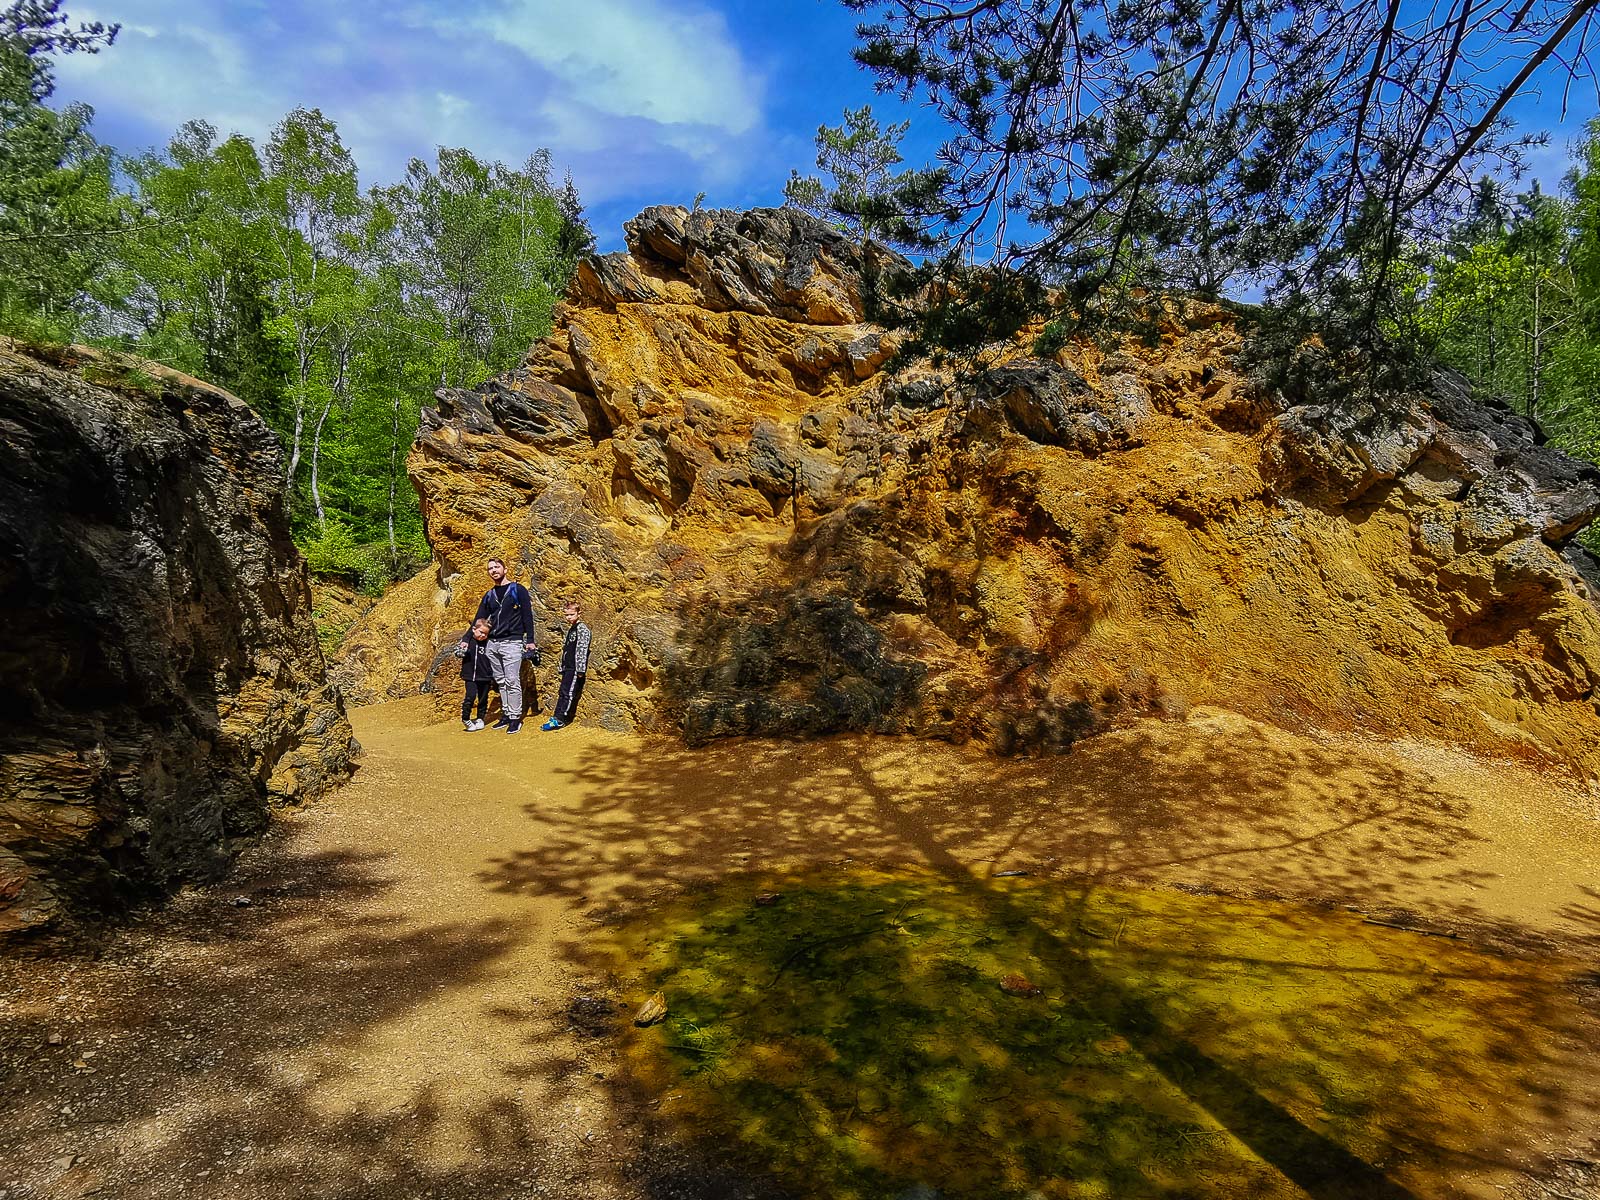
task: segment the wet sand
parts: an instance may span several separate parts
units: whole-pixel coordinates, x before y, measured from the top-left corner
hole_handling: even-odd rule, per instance
[[[615,1051],[570,1019],[573,998],[609,988],[589,950],[610,918],[729,871],[786,869],[846,859],[986,874],[1008,870],[1351,906],[1374,918],[1518,952],[1557,952],[1600,970],[1600,806],[1586,789],[1526,768],[1425,745],[1309,740],[1210,709],[1105,735],[1059,759],[1003,762],[944,744],[862,738],[718,744],[700,751],[585,729],[465,734],[422,699],[371,707],[352,714],[366,754],[356,780],[338,794],[283,818],[227,881],[197,889],[109,934],[97,949],[0,962],[0,1196],[17,1197],[683,1197],[768,1194],[757,1181],[714,1178],[662,1140],[649,1115],[617,1088]],[[1463,1192],[1600,1196],[1600,1133],[1589,1113],[1576,1113],[1514,1156],[1523,1173],[1496,1167],[1460,1181]],[[1600,1037],[1564,1052],[1600,1062]],[[1574,997],[1594,1010],[1595,988]]]

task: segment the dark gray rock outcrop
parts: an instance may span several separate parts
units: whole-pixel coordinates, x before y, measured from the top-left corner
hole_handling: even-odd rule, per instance
[[[339,693],[328,685],[302,562],[290,539],[283,499],[281,451],[269,429],[241,401],[223,391],[147,363],[136,369],[81,348],[44,359],[0,342],[0,741],[0,933],[42,925],[63,912],[114,908],[224,867],[237,840],[264,827],[271,803],[315,796],[347,777],[354,745]]]
[[[1532,536],[1558,547],[1600,515],[1600,469],[1547,445],[1536,423],[1499,403],[1472,398],[1466,381],[1452,371],[1438,371],[1424,393],[1396,393],[1379,402],[1364,401],[1347,404],[1304,404],[1286,408],[1273,421],[1273,457],[1282,481],[1292,487],[1310,483],[1324,500],[1342,506],[1359,500],[1376,484],[1394,482],[1420,497],[1460,502],[1451,533],[1453,551],[1491,551]]]

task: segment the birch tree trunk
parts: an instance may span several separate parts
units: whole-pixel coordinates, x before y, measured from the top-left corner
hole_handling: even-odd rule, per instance
[[[326,513],[320,494],[319,478],[321,438],[325,424],[334,402],[335,396],[331,389],[316,422],[312,439],[311,454],[311,491],[315,513],[317,518],[319,531],[326,531]]]
[[[313,502],[318,522],[319,531],[326,531],[326,515],[320,492],[320,447],[324,427],[335,401],[346,399],[348,390],[348,366],[356,332],[352,329],[348,331],[338,348],[336,356],[337,365],[335,378],[317,421],[313,437],[311,459],[311,487]]]
[[[400,398],[397,394],[392,401],[392,422],[390,467],[388,485],[387,512],[387,522],[388,540],[392,566],[398,568],[398,551],[395,532],[395,510],[399,437]]]

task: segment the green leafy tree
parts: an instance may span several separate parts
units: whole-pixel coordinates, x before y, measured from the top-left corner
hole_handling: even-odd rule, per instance
[[[1522,264],[1511,253],[1503,235],[1466,248],[1435,267],[1434,292],[1425,315],[1426,326],[1433,332],[1436,351],[1445,359],[1466,369],[1472,378],[1488,390],[1506,392],[1512,375],[1520,373],[1520,364],[1506,352],[1518,314],[1516,303],[1522,292]]]
[[[1430,286],[1417,323],[1426,345],[1437,355],[1462,370],[1484,391],[1517,399],[1528,415],[1552,419],[1565,403],[1560,386],[1552,390],[1552,372],[1570,351],[1581,320],[1579,280],[1573,269],[1577,246],[1572,225],[1574,206],[1535,188],[1509,202],[1497,187],[1480,187],[1475,203],[1449,240],[1450,245],[1432,267]]]
[[[422,406],[431,399],[434,382],[426,360],[414,352],[426,334],[414,328],[417,318],[406,302],[399,273],[383,268],[372,279],[373,312],[383,314],[385,319],[370,327],[355,366],[358,394],[367,398],[361,443],[366,458],[363,468],[354,474],[361,494],[351,496],[351,508],[364,514],[367,527],[382,526],[391,572],[398,576],[409,561],[427,559],[420,510],[406,475],[406,457],[418,425]]]
[[[391,260],[404,275],[411,302],[438,325],[430,340],[439,386],[469,386],[513,364],[532,342],[549,330],[553,305],[564,291],[577,251],[589,244],[574,188],[564,203],[550,184],[548,152],[533,155],[520,170],[481,161],[466,149],[439,149],[436,168],[419,159],[412,160],[402,183],[379,191],[377,198],[393,216]]]
[[[1554,348],[1573,322],[1573,308],[1577,293],[1571,265],[1568,205],[1544,193],[1536,182],[1530,192],[1520,198],[1517,217],[1507,234],[1507,251],[1521,264],[1520,327],[1524,360],[1522,396],[1527,414],[1535,417],[1545,411],[1546,381]]]
[[[71,26],[59,0],[16,0],[0,10],[0,319],[9,327],[71,337],[87,313],[107,297],[97,283],[109,243],[119,233],[129,212],[112,187],[111,153],[91,135],[92,109],[82,104],[52,110],[46,102],[54,93],[53,55],[96,52],[113,42],[119,27],[98,22]]]
[[[309,453],[309,493],[319,530],[325,529],[329,516],[323,494],[324,438],[330,418],[337,411],[347,421],[353,414],[355,400],[352,387],[353,364],[361,345],[378,315],[371,309],[369,280],[351,263],[329,263],[320,285],[319,317],[327,322],[315,375],[317,407],[311,429]]]
[[[854,110],[846,109],[842,125],[818,127],[816,164],[827,178],[792,173],[783,191],[786,203],[837,220],[861,242],[878,241],[912,247],[930,246],[929,222],[940,212],[940,191],[946,179],[942,172],[910,169],[895,171],[904,160],[899,149],[911,125],[907,120],[882,129],[869,105]]]
[[[1480,392],[1509,399],[1538,420],[1555,445],[1593,461],[1600,461],[1600,270],[1600,127],[1595,124],[1577,151],[1577,161],[1559,197],[1536,188],[1512,198],[1498,185],[1484,182],[1476,189],[1473,206],[1444,238],[1445,248],[1432,265],[1428,286],[1419,304],[1418,325],[1436,356],[1463,372]]]
[[[294,360],[290,386],[292,417],[286,477],[293,496],[305,447],[305,417],[326,395],[328,380],[318,372],[318,356],[324,351],[342,312],[344,238],[360,211],[356,168],[333,123],[318,110],[295,109],[276,126],[266,148],[267,172],[263,180],[261,217],[271,251],[270,281],[281,330]]]
[[[404,467],[421,411],[441,383],[468,386],[512,365],[544,333],[576,262],[595,244],[571,178],[552,188],[548,152],[540,151],[519,170],[481,161],[465,150],[440,150],[437,170],[415,162],[403,183],[361,195],[354,163],[333,123],[317,110],[295,109],[280,122],[262,151],[240,135],[224,139],[203,119],[184,123],[162,152],[121,160],[122,192],[110,153],[90,136],[87,108],[49,109],[51,55],[107,46],[115,27],[68,24],[57,1],[33,0],[0,11],[0,321],[13,329],[64,337],[86,334],[216,381],[251,403],[283,439],[295,537],[316,569],[350,576],[369,589],[417,568],[427,555],[422,519]]]
[[[568,178],[559,190],[551,188],[547,153],[534,154],[520,170],[485,162],[463,149],[440,149],[435,166],[414,160],[401,184],[372,190],[342,243],[351,274],[332,273],[327,311],[334,318],[320,351],[319,402],[309,416],[310,500],[317,519],[312,537],[325,556],[350,558],[363,578],[379,568],[386,576],[407,570],[425,549],[419,510],[405,476],[405,459],[421,410],[439,385],[470,386],[515,364],[531,343],[549,331],[553,303],[563,293],[577,256],[593,248],[577,191]]]
[[[1576,160],[1564,183],[1571,197],[1571,262],[1578,299],[1579,315],[1585,336],[1600,340],[1600,116],[1589,122],[1586,137],[1575,150]]]
[[[150,154],[123,160],[122,167],[147,218],[119,244],[115,267],[122,273],[120,310],[110,321],[111,331],[143,353],[219,384],[239,395],[276,427],[292,428],[292,408],[287,385],[292,366],[274,324],[276,313],[269,279],[276,252],[262,218],[264,171],[253,143],[237,135],[218,143],[216,130],[205,121],[189,121],[171,138],[164,155]]]

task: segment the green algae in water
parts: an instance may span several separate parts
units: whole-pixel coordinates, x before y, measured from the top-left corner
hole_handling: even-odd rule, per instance
[[[667,1020],[630,1036],[630,1063],[683,1127],[741,1152],[806,1195],[861,1198],[902,1196],[1083,1198],[1301,1196],[1376,1200],[1438,1194],[1454,1172],[1492,1168],[1495,1154],[1562,1111],[1561,1070],[1540,1034],[1563,1021],[1558,970],[1368,923],[1348,914],[1182,893],[856,870],[772,879],[739,878],[687,898],[621,932],[615,950],[642,996],[659,988],[669,1000]],[[756,904],[761,891],[781,892],[777,903]]]

